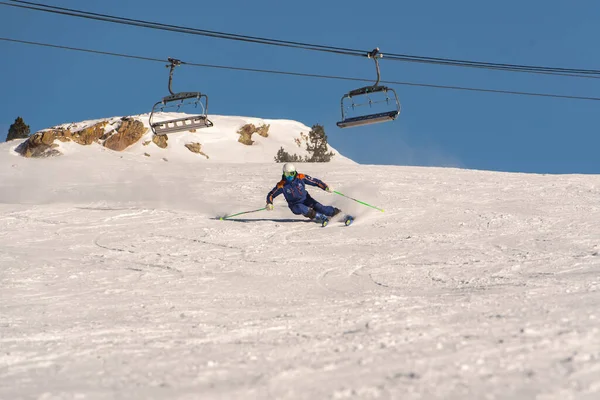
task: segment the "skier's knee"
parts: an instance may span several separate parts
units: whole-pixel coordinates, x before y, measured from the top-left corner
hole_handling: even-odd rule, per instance
[[[300,208],[296,207],[290,207],[290,209],[294,214],[298,215],[303,214],[302,210]]]

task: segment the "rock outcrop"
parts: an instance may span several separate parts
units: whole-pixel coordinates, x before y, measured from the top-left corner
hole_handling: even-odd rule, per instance
[[[57,156],[63,154],[55,149],[59,146],[53,142],[56,140],[63,142],[73,141],[82,145],[89,145],[95,142],[98,143],[100,139],[105,133],[105,128],[108,122],[104,121],[83,129],[72,133],[70,129],[63,128],[49,129],[38,132],[31,136],[14,150],[25,157],[42,157]]]
[[[253,124],[246,124],[241,127],[237,132],[240,136],[237,141],[245,145],[251,145],[255,142],[252,139],[252,134],[257,133],[263,137],[268,137],[268,132],[271,125],[262,125],[257,127]]]
[[[61,155],[59,151],[55,149],[58,145],[51,142],[47,144],[43,142],[43,135],[37,135],[37,134],[30,137],[16,148],[15,151],[25,157],[30,158],[30,157],[39,158],[49,157]]]
[[[166,135],[153,135],[152,142],[156,144],[159,147],[165,149],[163,148],[167,148],[168,144],[168,136]]]
[[[133,119],[123,118],[118,124],[118,129],[107,131],[108,121],[103,121],[77,131],[73,131],[68,128],[57,128],[40,131],[31,136],[14,150],[25,157],[42,157],[57,156],[63,154],[55,148],[60,147],[54,141],[68,142],[71,141],[83,145],[90,145],[94,143],[102,144],[103,146],[116,151],[121,151],[140,140],[147,130],[141,121]],[[154,142],[161,147],[166,147],[166,138],[161,138]]]
[[[147,130],[141,121],[132,119],[123,120],[116,133],[114,133],[104,141],[104,147],[117,151],[121,151],[140,140]]]
[[[202,152],[201,149],[201,144],[199,143],[188,143],[184,145],[187,148],[192,152],[205,156],[208,160],[209,158],[209,156]]]
[[[82,145],[88,145],[99,142],[100,138],[105,134],[105,128],[108,122],[106,121],[101,122],[76,132],[72,133],[69,138],[73,141]]]

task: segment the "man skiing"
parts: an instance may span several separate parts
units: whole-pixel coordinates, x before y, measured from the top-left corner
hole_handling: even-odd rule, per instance
[[[291,211],[297,215],[303,215],[311,219],[322,223],[324,227],[329,221],[328,217],[332,217],[338,214],[341,210],[332,206],[325,206],[313,199],[306,190],[305,185],[315,186],[329,192],[333,191],[329,186],[319,179],[297,172],[295,166],[290,163],[286,163],[283,167],[283,173],[281,181],[268,193],[266,200],[266,206],[267,210],[273,210],[273,201],[278,195],[283,194]]]

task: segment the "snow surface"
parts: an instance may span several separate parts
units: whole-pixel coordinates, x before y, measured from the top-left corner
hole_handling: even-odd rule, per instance
[[[269,159],[253,163],[192,162],[186,157],[145,157],[136,150],[117,153],[95,146],[66,145],[71,151],[63,157],[28,160],[12,153],[17,141],[0,144],[0,399],[599,399],[600,393],[600,176],[590,175],[534,175],[438,168],[361,165],[350,163],[302,164],[299,169],[320,178],[341,192],[386,210],[382,213],[337,195],[311,188],[311,193],[325,204],[334,204],[358,217],[350,228],[335,221],[325,228],[291,214],[279,196],[274,211],[260,211],[222,222],[214,216],[264,207],[266,194],[280,178],[280,166]]]

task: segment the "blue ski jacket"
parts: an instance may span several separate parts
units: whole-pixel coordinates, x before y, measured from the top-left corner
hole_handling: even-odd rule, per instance
[[[294,179],[289,182],[285,179],[283,179],[267,194],[267,204],[272,204],[274,199],[278,196],[283,193],[284,196],[289,205],[292,205],[302,203],[307,199],[308,194],[304,185],[316,186],[324,190],[328,187],[323,181],[305,174],[298,173]]]

